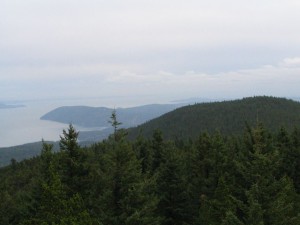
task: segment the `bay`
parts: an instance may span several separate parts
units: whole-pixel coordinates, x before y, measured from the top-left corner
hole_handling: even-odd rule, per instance
[[[35,102],[26,103],[26,107],[14,108],[0,109],[0,147],[8,147],[28,143],[40,141],[43,139],[45,140],[54,141],[59,140],[59,136],[63,129],[68,125],[54,122],[40,120],[40,117],[45,113],[51,109],[51,106]]]
[[[106,97],[63,99],[32,100],[20,101],[15,101],[11,102],[7,101],[1,101],[5,104],[10,105],[10,104],[17,105],[25,105],[25,107],[11,108],[6,108],[0,109],[0,147],[7,147],[40,141],[43,139],[47,141],[58,141],[63,130],[68,128],[68,124],[64,124],[51,121],[40,120],[40,117],[52,110],[58,107],[65,106],[90,106],[97,107],[102,106],[111,108],[126,107],[131,107],[141,105],[157,103],[169,103],[169,101],[164,101],[162,100],[158,101],[152,96],[133,96],[129,97],[115,96]],[[86,128],[84,127],[75,126],[77,131],[87,131],[102,130],[103,127]]]
[[[79,100],[47,100],[25,101],[19,102],[26,106],[25,107],[11,108],[0,109],[0,147],[7,147],[19,145],[40,141],[43,139],[47,141],[55,141],[59,140],[63,130],[68,128],[68,124],[66,124],[50,121],[40,120],[41,116],[54,109],[61,106],[85,105],[92,106],[98,106],[105,103],[98,99],[85,99]],[[92,128],[87,129],[83,127],[74,126],[79,131],[93,130]],[[100,130],[103,128],[95,128],[94,130]]]

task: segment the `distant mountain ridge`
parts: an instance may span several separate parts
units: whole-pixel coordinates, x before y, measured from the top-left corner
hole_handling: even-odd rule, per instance
[[[281,98],[261,96],[262,97],[252,97],[236,100],[206,103],[201,103],[180,107],[182,105],[168,105],[165,107],[159,107],[162,105],[152,105],[129,108],[128,113],[123,116],[119,107],[117,110],[118,120],[124,124],[131,124],[126,122],[125,117],[130,112],[134,112],[138,115],[154,108],[159,109],[160,116],[136,126],[128,129],[130,139],[136,138],[140,133],[146,137],[151,137],[154,131],[158,129],[162,131],[165,138],[172,139],[176,137],[191,138],[197,138],[200,132],[213,132],[217,130],[226,134],[241,134],[245,128],[246,121],[251,126],[255,126],[257,122],[262,122],[267,128],[275,130],[284,125],[287,129],[300,128],[300,102]],[[98,122],[95,125],[91,119],[88,124],[92,127],[101,125],[98,119],[108,128],[102,131],[88,131],[79,133],[79,141],[83,146],[105,139],[112,131],[108,122],[113,109],[102,107],[90,107],[75,106],[71,107],[61,107],[49,112],[52,119],[58,122],[68,123],[73,121],[67,120],[71,118],[76,119],[82,117],[84,122],[87,115],[92,117],[93,113],[98,116],[93,120]],[[0,167],[9,164],[11,158],[17,159],[17,161],[34,156],[39,154],[41,150],[41,142],[6,148],[0,148]],[[101,114],[100,119],[98,112],[99,109],[106,113]],[[169,110],[167,113],[163,114],[163,110]],[[62,118],[54,116],[64,115]],[[91,114],[83,114],[88,111]],[[59,118],[65,120],[57,121]]]
[[[0,167],[6,166],[10,164],[10,160],[13,159],[17,161],[19,161],[23,160],[27,158],[31,158],[35,156],[40,155],[42,148],[42,142],[37,142],[33,143],[29,143],[27,144],[10,147],[1,147],[0,150]],[[54,150],[58,152],[59,146],[58,142],[48,142],[50,141],[46,142],[54,145]]]
[[[42,116],[41,119],[44,120],[56,121],[57,122],[69,124],[70,123],[84,127],[88,127],[93,128],[98,127],[106,127],[110,126],[109,122],[111,114],[114,109],[111,108],[101,107],[75,106],[64,106],[55,109]],[[182,106],[182,104],[150,104],[152,105],[147,105],[128,108],[117,108],[116,110],[118,121],[122,122],[122,127],[126,128],[138,125],[175,109]]]
[[[300,127],[300,103],[289,99],[263,96],[256,97],[250,97],[237,100],[207,103],[201,103],[182,107],[161,116],[129,130],[129,138],[134,138],[141,133],[149,138],[156,129],[160,129],[166,138],[182,137],[185,138],[195,138],[202,132],[214,132],[217,130],[225,134],[241,134],[245,128],[245,124],[247,123],[251,126],[255,126],[258,122],[262,122],[268,129],[273,130],[277,129],[282,126],[291,129],[294,127]]]
[[[5,109],[14,108],[25,107],[25,105],[17,104],[8,104],[0,103],[0,109]]]
[[[80,145],[85,146],[104,139],[113,131],[110,124],[108,122],[114,109],[111,108],[101,107],[73,106],[63,106],[65,107],[60,107],[44,115],[41,119],[59,122],[68,124],[71,123],[84,127],[91,128],[92,131],[80,131],[78,139]],[[118,118],[118,121],[122,122],[123,127],[128,127],[135,126],[146,121],[182,106],[181,104],[173,104],[167,105],[154,104],[150,105],[147,105],[129,108],[117,108],[116,110]],[[7,166],[12,158],[18,161],[28,158],[30,158],[40,154],[42,147],[42,142],[38,142],[36,143],[30,143],[22,145],[9,147],[4,147],[0,148],[0,167]],[[54,149],[59,150],[58,142],[50,142],[54,144]],[[98,128],[101,127],[109,127],[102,130],[93,131],[92,128]]]

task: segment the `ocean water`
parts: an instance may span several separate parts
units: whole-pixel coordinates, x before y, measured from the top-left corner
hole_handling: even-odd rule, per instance
[[[25,105],[25,107],[13,108],[0,109],[0,147],[7,147],[19,145],[40,141],[43,139],[49,141],[55,141],[59,140],[63,130],[68,128],[68,124],[59,123],[51,121],[40,120],[41,116],[54,109],[61,106],[74,105],[101,106],[104,104],[106,104],[96,99],[86,99],[84,100],[63,100],[31,101],[19,102],[19,104]],[[78,131],[84,131],[89,130],[83,127],[79,127],[75,126]]]
[[[0,147],[7,147],[40,141],[43,139],[49,141],[56,141],[60,139],[63,129],[67,129],[69,125],[50,121],[40,120],[40,117],[52,110],[58,107],[65,106],[85,105],[86,106],[101,106],[113,108],[122,107],[127,107],[140,105],[153,103],[152,99],[142,98],[123,99],[115,97],[109,98],[100,98],[79,99],[59,100],[42,100],[20,101],[16,103],[24,105],[26,107],[14,108],[0,109]],[[76,130],[78,131],[101,130],[103,128],[87,128],[75,126]],[[11,102],[3,102],[9,104]]]
[[[62,132],[62,130],[67,128],[68,125],[60,123],[45,121],[40,120],[40,117],[44,114],[53,109],[50,105],[44,104],[40,102],[27,102],[25,107],[15,108],[0,109],[0,147],[6,147],[18,145],[44,140],[54,141],[59,140],[59,136]]]

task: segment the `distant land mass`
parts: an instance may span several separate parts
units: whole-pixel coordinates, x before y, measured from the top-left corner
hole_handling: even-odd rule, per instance
[[[0,103],[0,109],[4,109],[13,108],[25,107],[25,105],[17,104],[8,104]]]
[[[172,139],[177,138],[190,138],[194,139],[198,137],[201,132],[207,132],[211,133],[217,131],[226,134],[241,134],[245,129],[247,124],[250,126],[255,126],[258,122],[262,122],[267,129],[276,130],[282,126],[289,130],[293,129],[295,127],[300,127],[300,103],[293,100],[282,98],[262,96],[250,97],[237,100],[196,104],[182,107],[147,122],[134,128],[129,129],[129,138],[131,139],[135,138],[140,134],[146,137],[150,137],[156,129],[161,130],[165,138]]]
[[[12,159],[16,160],[18,162],[23,161],[21,160],[27,159],[40,155],[43,147],[43,143],[44,142],[40,141],[38,142],[28,143],[26,144],[9,147],[0,147],[0,167],[2,167],[6,166],[10,164]],[[81,131],[79,134],[78,141],[80,146],[83,147],[92,145],[97,139],[97,141],[105,139],[108,135],[104,136],[96,132],[93,134],[88,132],[84,135]],[[51,144],[53,145],[53,149],[55,152],[60,150],[59,149],[59,141],[45,141],[46,143]],[[90,135],[87,138],[86,135]]]
[[[235,100],[205,103],[198,103],[191,105],[184,106],[176,104],[174,105],[152,105],[123,109],[116,109],[118,118],[125,126],[129,126],[137,121],[142,124],[127,129],[129,139],[135,139],[139,134],[148,138],[152,136],[154,131],[158,129],[162,131],[164,138],[171,139],[179,138],[194,139],[198,137],[201,132],[207,132],[212,133],[219,131],[225,134],[235,134],[242,135],[246,128],[246,124],[253,128],[258,123],[262,122],[264,126],[270,130],[277,130],[282,126],[289,130],[295,127],[300,129],[300,102],[283,98],[261,96],[257,97],[252,97]],[[110,127],[101,131],[92,131],[80,132],[78,138],[80,145],[85,146],[107,138],[112,131],[108,122],[110,118],[113,109],[101,107],[95,108],[95,107],[73,106],[75,107],[60,107],[48,113],[43,117],[59,122],[68,123],[72,122],[84,126],[97,127],[101,126]],[[8,165],[13,157],[18,161],[23,159],[32,157],[40,153],[42,144],[42,142],[6,148],[0,148],[0,166]],[[157,118],[151,119],[147,119],[156,114]],[[152,114],[148,111],[156,109]],[[58,142],[54,144],[58,149]],[[125,121],[128,117],[130,121]]]
[[[40,118],[41,120],[45,120],[58,122],[68,124],[78,125],[84,128],[90,128],[85,131],[80,131],[79,138],[80,143],[87,143],[99,141],[104,139],[108,137],[113,131],[110,123],[109,123],[111,115],[114,110],[113,108],[101,107],[77,106],[64,106],[55,109],[47,113]],[[153,104],[134,107],[126,108],[116,108],[117,120],[122,123],[119,128],[127,128],[134,127],[164,114],[182,106],[187,104],[186,103],[179,104]]]
[[[31,158],[35,156],[40,155],[42,148],[42,142],[36,142],[34,143],[29,143],[27,144],[10,147],[4,147],[0,148],[0,167],[2,167],[10,164],[11,159],[13,159],[17,161],[20,161],[27,158]],[[56,152],[59,148],[58,142],[46,142],[48,143],[52,143],[54,145],[54,149]]]
[[[102,107],[74,106],[64,106],[55,109],[47,113],[41,117],[41,120],[46,120],[58,122],[67,124],[71,123],[82,127],[91,128],[110,127],[109,121],[112,113],[114,109],[110,108]],[[126,128],[139,125],[140,124],[169,112],[184,105],[185,104],[150,104],[152,105],[147,105],[128,108],[117,108],[116,111],[118,121],[122,123],[121,127]]]

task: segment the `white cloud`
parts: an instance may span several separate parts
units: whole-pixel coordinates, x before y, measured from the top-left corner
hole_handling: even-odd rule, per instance
[[[281,66],[290,67],[300,67],[300,57],[296,57],[294,58],[288,58],[284,59],[282,63],[281,62]]]

